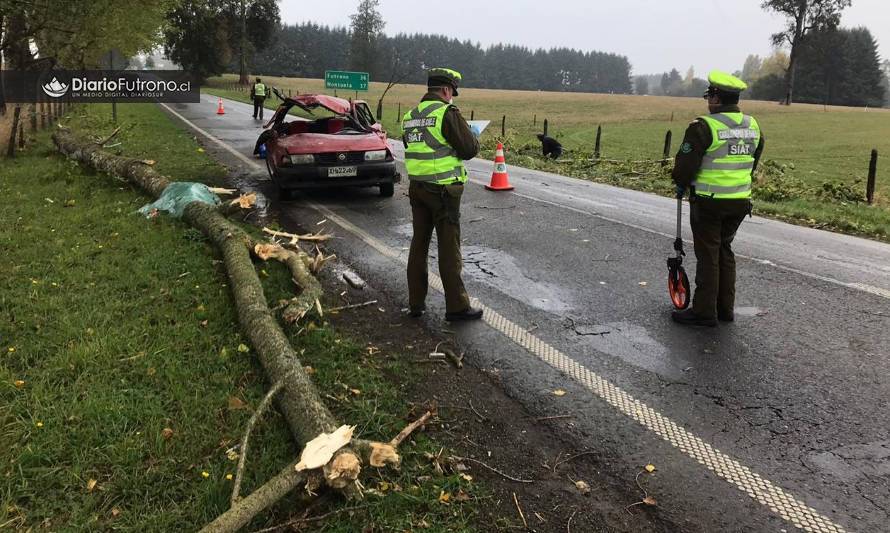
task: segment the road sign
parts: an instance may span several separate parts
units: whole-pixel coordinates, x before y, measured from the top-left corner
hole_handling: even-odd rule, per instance
[[[325,89],[343,89],[355,91],[368,91],[369,74],[364,72],[334,71],[325,71]]]

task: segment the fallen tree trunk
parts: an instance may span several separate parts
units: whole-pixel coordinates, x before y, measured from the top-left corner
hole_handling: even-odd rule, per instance
[[[283,389],[278,398],[278,404],[297,443],[301,446],[320,434],[333,432],[339,425],[322,401],[314,385],[303,370],[303,366],[268,306],[264,291],[251,259],[254,241],[247,233],[226,218],[213,206],[199,202],[193,202],[187,205],[183,213],[184,220],[204,233],[221,250],[235,301],[240,324],[255,350],[271,384],[283,379]],[[59,151],[98,170],[123,178],[157,198],[171,182],[151,167],[138,160],[121,157],[102,151],[98,144],[79,140],[68,131],[59,131],[52,136]],[[304,259],[293,253],[286,261],[297,283],[303,291],[299,300],[303,305],[309,298],[314,303],[321,294],[321,286],[305,265],[309,256]],[[347,491],[355,479],[335,479],[335,483],[327,476],[330,485]],[[358,460],[354,453],[346,447],[337,455],[352,454]]]

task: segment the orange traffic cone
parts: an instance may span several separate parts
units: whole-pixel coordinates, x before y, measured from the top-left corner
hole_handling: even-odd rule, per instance
[[[492,174],[490,184],[485,186],[488,190],[497,191],[503,191],[512,190],[515,188],[509,184],[509,178],[506,165],[504,153],[504,148],[502,143],[498,143],[494,163],[494,170]]]
[[[221,115],[225,114],[224,108],[223,106],[223,102],[221,98],[218,98],[218,106],[217,113],[215,114]]]

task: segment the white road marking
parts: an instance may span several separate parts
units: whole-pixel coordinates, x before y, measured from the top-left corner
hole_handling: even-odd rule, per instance
[[[474,298],[473,303],[483,309],[485,323],[549,365],[576,381],[620,412],[654,433],[709,470],[798,528],[812,533],[841,533],[846,530],[794,496],[677,424],[672,420],[584,366]],[[404,265],[406,261],[402,253],[390,247],[325,206],[307,202],[307,204],[384,256]],[[193,129],[219,145],[249,165],[260,167],[258,163],[244,156],[165,105],[161,104]],[[443,293],[441,277],[430,272],[430,286]]]

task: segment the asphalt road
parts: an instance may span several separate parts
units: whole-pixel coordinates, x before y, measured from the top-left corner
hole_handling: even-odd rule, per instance
[[[676,203],[669,199],[540,172],[509,167],[514,192],[485,191],[493,163],[476,159],[468,164],[471,180],[462,203],[465,279],[470,293],[486,306],[489,321],[450,327],[478,366],[497,374],[507,391],[542,416],[575,414],[572,430],[581,445],[599,451],[630,477],[648,462],[658,467],[647,488],[658,499],[659,512],[689,531],[890,531],[890,245],[754,217],[745,221],[734,245],[740,256],[736,323],[712,329],[687,329],[671,323],[664,259],[671,253]],[[201,104],[172,104],[167,108],[205,133],[196,133],[233,171],[240,187],[265,193],[280,221],[327,228],[339,238],[333,243],[339,256],[375,285],[407,301],[403,269],[412,232],[406,182],[397,187],[395,198],[380,199],[375,189],[327,192],[278,203],[262,167],[248,159],[260,130],[247,105],[226,100],[226,115],[216,115],[216,98],[204,95]],[[432,291],[425,320],[432,328],[445,328],[443,297]],[[694,273],[694,257],[687,258],[687,268]]]

